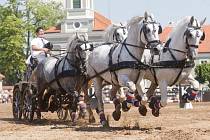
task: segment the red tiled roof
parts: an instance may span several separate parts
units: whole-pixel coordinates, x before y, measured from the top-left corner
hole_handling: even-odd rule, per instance
[[[203,41],[202,42],[199,47],[199,51],[197,52],[202,53],[210,53],[210,25],[207,25],[203,27],[203,29],[205,33],[205,40]]]
[[[104,30],[111,24],[111,20],[105,17],[97,12],[94,12],[94,25],[93,30]]]
[[[56,26],[57,27],[54,26],[52,27],[51,27],[44,32],[47,33],[60,33],[62,31]]]
[[[162,42],[166,42],[167,41],[167,37],[168,37],[170,32],[172,31],[172,27],[166,27],[162,30],[164,31],[160,34],[160,39]]]
[[[94,18],[93,31],[104,30],[111,24],[111,20],[102,15],[97,12],[94,12]],[[59,26],[54,27],[56,26],[50,27],[47,31],[46,29],[45,33],[60,33],[61,31],[61,25],[57,25]]]
[[[203,29],[205,32],[205,40],[201,42],[200,47],[199,45],[198,52],[201,53],[210,53],[210,25],[207,25],[203,27]],[[160,34],[160,39],[162,42],[166,42],[167,38],[169,34],[172,30],[172,27],[165,27],[162,34]]]

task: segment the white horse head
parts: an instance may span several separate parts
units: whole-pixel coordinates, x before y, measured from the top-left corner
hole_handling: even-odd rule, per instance
[[[127,34],[128,32],[125,26],[121,24],[122,25],[120,25],[113,24],[109,26],[106,30],[104,37],[106,43],[122,42],[123,40],[127,38]]]
[[[77,35],[76,33],[76,35],[72,37],[72,39],[69,44],[67,49],[67,53],[68,53],[67,57],[73,61],[74,60],[76,60],[83,61],[87,59],[88,53],[87,53],[91,48],[91,46],[87,41],[88,36],[82,35]]]
[[[149,13],[145,12],[144,17],[135,17],[130,20],[128,24],[128,41],[130,37],[131,38],[134,38],[130,40],[137,40],[136,44],[142,43],[148,47],[159,44],[160,42],[159,38],[159,34],[162,33],[162,28],[159,23],[158,23],[154,20],[154,16],[151,14],[147,14]],[[140,33],[137,33],[138,32]]]
[[[204,18],[204,20],[200,22],[193,16],[191,17],[186,17],[180,21],[172,32],[170,36],[171,40],[171,43],[169,47],[175,48],[183,52],[186,52],[189,59],[195,59],[195,58],[197,55],[197,49],[200,43],[201,40],[202,42],[205,38],[205,33],[201,30],[201,26],[204,24],[205,20]],[[182,54],[178,55],[179,59],[185,59],[186,56]]]

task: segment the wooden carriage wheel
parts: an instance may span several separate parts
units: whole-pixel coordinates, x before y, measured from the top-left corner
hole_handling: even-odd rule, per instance
[[[65,109],[61,107],[57,110],[57,115],[60,121],[61,120],[66,120],[68,115],[68,109]]]
[[[23,113],[24,119],[29,120],[27,121],[32,122],[34,118],[35,106],[33,95],[33,93],[31,89],[27,88],[26,88],[23,93]]]
[[[12,105],[13,115],[14,118],[20,120],[22,117],[22,95],[20,90],[19,87],[15,87],[14,91],[13,92],[13,101]]]

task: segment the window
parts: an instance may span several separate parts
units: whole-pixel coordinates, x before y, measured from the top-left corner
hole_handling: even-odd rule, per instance
[[[73,0],[73,8],[81,8],[81,0]]]

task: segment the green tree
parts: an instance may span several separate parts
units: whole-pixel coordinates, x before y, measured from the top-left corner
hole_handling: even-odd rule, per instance
[[[6,75],[6,80],[7,84],[12,84],[17,81],[17,77],[16,74],[19,73],[23,73],[25,69],[25,61],[24,63],[25,57],[23,47],[24,42],[25,44],[25,38],[24,33],[25,33],[23,20],[21,18],[17,17],[18,15],[13,2],[12,4],[14,5],[9,4],[9,5],[4,7],[0,5],[0,13],[2,13],[0,17],[0,72]]]
[[[27,55],[28,57],[28,52],[29,50],[31,33],[34,33],[34,31],[37,27],[41,26],[45,28],[46,29],[50,27],[50,26],[54,26],[60,23],[62,19],[63,19],[65,14],[64,13],[63,6],[61,3],[54,1],[46,1],[48,2],[41,0],[29,0],[25,2],[25,7],[24,14],[26,21],[26,29],[28,30],[27,35]]]
[[[210,81],[210,64],[202,64],[197,66],[196,66],[195,70],[196,78],[200,83],[205,83],[206,81]]]
[[[17,74],[22,74],[25,70],[25,60],[28,55],[27,51],[28,53],[30,42],[30,36],[38,26],[42,26],[45,28],[52,26],[54,26],[59,23],[61,19],[63,19],[64,15],[64,11],[62,9],[62,5],[54,1],[50,1],[44,2],[41,0],[8,0],[4,6],[0,6],[0,72],[6,76],[6,80],[5,80],[7,84],[12,84],[16,83],[18,79]]]

